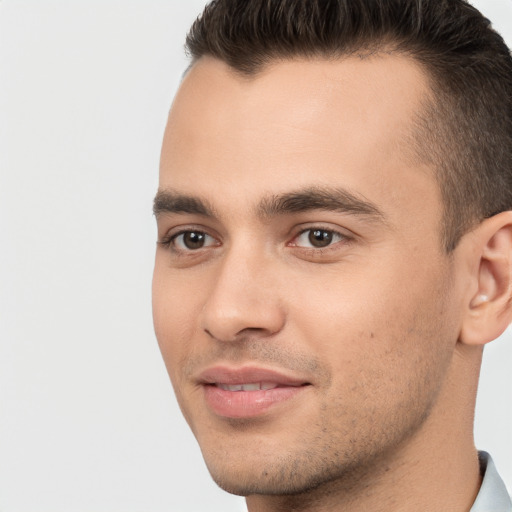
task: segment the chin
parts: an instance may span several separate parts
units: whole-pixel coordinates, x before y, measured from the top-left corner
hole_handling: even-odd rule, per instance
[[[276,475],[275,471],[263,469],[258,475],[251,471],[246,473],[236,472],[232,470],[221,470],[215,468],[209,471],[216,484],[225,491],[232,494],[240,496],[261,495],[288,495],[299,494],[311,488],[311,485],[306,485],[302,482],[294,482],[282,475],[282,478],[277,477],[284,472],[278,470]]]
[[[296,456],[278,457],[274,454],[263,457],[251,456],[246,452],[237,460],[228,454],[211,456],[206,455],[205,460],[209,471],[216,484],[228,493],[241,496],[259,495],[278,496],[291,496],[306,493],[337,480],[345,480],[348,486],[352,469],[352,463],[349,468],[341,461],[333,459],[315,462],[311,454],[305,453]]]

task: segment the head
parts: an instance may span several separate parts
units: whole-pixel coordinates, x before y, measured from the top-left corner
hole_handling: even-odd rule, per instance
[[[212,2],[191,29],[186,42],[192,61],[171,109],[163,145],[159,191],[155,203],[159,236],[153,288],[155,331],[182,410],[198,440],[213,478],[226,489],[239,494],[295,495],[337,481],[348,489],[410,458],[472,441],[471,424],[482,345],[502,333],[509,321],[512,176],[512,62],[506,45],[478,12],[462,0],[361,0],[357,1],[221,0]]]
[[[512,64],[509,50],[500,35],[491,29],[489,21],[464,0],[386,0],[364,1],[334,0],[325,2],[267,1],[228,1],[212,1],[192,27],[187,38],[187,49],[192,59],[192,67],[202,56],[211,56],[228,64],[233,70],[247,77],[254,76],[272,62],[300,57],[310,59],[321,58],[329,60],[351,56],[359,58],[385,53],[412,58],[424,71],[429,82],[430,94],[418,115],[415,136],[411,142],[421,158],[432,163],[442,192],[444,213],[442,230],[443,242],[448,251],[454,248],[460,238],[475,222],[511,208],[512,204]]]

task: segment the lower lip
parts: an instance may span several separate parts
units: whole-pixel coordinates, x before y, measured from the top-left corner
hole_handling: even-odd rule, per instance
[[[269,390],[247,391],[231,391],[225,390],[213,385],[204,385],[205,397],[207,404],[212,411],[218,415],[229,418],[248,418],[260,415],[266,412],[270,409],[278,405],[288,401],[304,391],[309,386],[287,386],[274,388]]]

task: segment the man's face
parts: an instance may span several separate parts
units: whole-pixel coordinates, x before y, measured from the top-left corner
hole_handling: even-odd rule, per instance
[[[414,117],[428,90],[420,68],[404,57],[378,56],[335,61],[294,61],[277,63],[252,78],[236,76],[224,63],[203,58],[185,77],[172,107],[163,145],[157,213],[159,245],[157,249],[153,288],[154,318],[157,338],[183,413],[197,438],[212,476],[226,490],[243,495],[295,493],[346,475],[360,473],[422,435],[437,408],[460,328],[460,304],[454,259],[444,255],[440,240],[442,212],[439,188],[430,169],[415,160],[411,149]]]

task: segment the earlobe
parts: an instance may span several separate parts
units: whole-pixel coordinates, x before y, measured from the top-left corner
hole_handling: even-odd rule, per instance
[[[460,342],[470,345],[483,345],[493,340],[502,334],[512,320],[512,211],[506,211],[483,221],[473,233],[474,247],[474,253],[477,260],[473,266],[475,273],[474,277],[477,284],[477,290],[469,297],[460,335]]]

